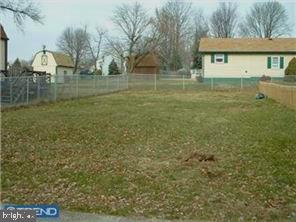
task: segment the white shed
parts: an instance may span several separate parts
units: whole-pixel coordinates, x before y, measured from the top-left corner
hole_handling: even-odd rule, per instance
[[[65,79],[64,77],[67,75],[73,75],[74,71],[74,64],[70,56],[67,55],[59,52],[55,52],[47,50],[43,50],[36,53],[33,60],[32,65],[34,71],[38,71],[45,72],[51,75],[54,78],[51,78],[51,82],[54,82],[56,78],[58,83],[63,83]]]

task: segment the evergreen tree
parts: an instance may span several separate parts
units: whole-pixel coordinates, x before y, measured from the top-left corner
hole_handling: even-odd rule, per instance
[[[120,74],[117,64],[113,58],[111,62],[109,65],[109,75],[115,75]]]
[[[202,58],[201,54],[198,49],[198,47],[195,47],[193,50],[192,54],[193,60],[193,62],[191,68],[194,69],[202,69]]]
[[[9,68],[9,76],[17,76],[21,75],[23,68],[22,70],[22,66],[20,60],[17,58],[14,62]]]
[[[285,71],[285,75],[296,75],[296,57],[294,57],[289,63]]]

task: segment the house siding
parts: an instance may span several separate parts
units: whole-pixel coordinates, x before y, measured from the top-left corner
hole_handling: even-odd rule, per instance
[[[5,65],[6,57],[6,41],[0,39],[0,70],[6,70],[6,63]]]
[[[159,68],[157,67],[135,67],[133,71],[133,73],[138,74],[159,74]]]
[[[49,52],[45,52],[48,58],[48,64],[45,66],[41,65],[41,58],[43,54],[43,52],[40,52],[35,55],[32,65],[34,71],[40,71],[48,73],[52,75],[55,75],[56,73],[56,65],[57,65],[52,54]]]
[[[211,62],[211,58],[212,54],[205,54],[203,57],[203,71],[204,77],[213,77],[230,78],[251,77],[260,77],[263,75],[267,75],[273,77],[284,77],[284,72],[289,62],[292,58],[296,56],[295,54],[234,54],[228,53],[228,62],[219,64]],[[267,58],[271,56],[276,56],[283,57],[284,59],[283,69],[277,68],[279,69],[268,69],[267,64]]]
[[[69,67],[57,67],[57,74],[60,75],[64,75],[64,71],[68,72],[67,73],[66,75],[73,75],[73,73],[74,69]]]

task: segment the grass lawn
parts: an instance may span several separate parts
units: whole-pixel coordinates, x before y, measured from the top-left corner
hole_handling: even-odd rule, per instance
[[[232,92],[228,91],[127,91],[120,93],[43,105],[2,112],[2,151],[1,155],[2,169],[2,202],[7,203],[57,203],[64,209],[101,213],[105,214],[154,217],[173,219],[184,219],[235,220],[239,218],[245,220],[296,220],[296,112],[270,100],[254,100],[255,91]]]

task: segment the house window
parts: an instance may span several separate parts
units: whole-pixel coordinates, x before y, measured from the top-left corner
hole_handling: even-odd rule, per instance
[[[279,68],[280,62],[280,61],[279,57],[275,56],[277,57],[272,57],[271,62],[272,60],[272,68],[277,69]]]
[[[66,69],[65,71],[64,69],[64,75],[68,74],[67,73]]]
[[[224,63],[224,54],[215,54],[215,63]]]
[[[41,64],[42,66],[46,66],[48,64],[48,60],[47,55],[42,55],[41,60]]]

